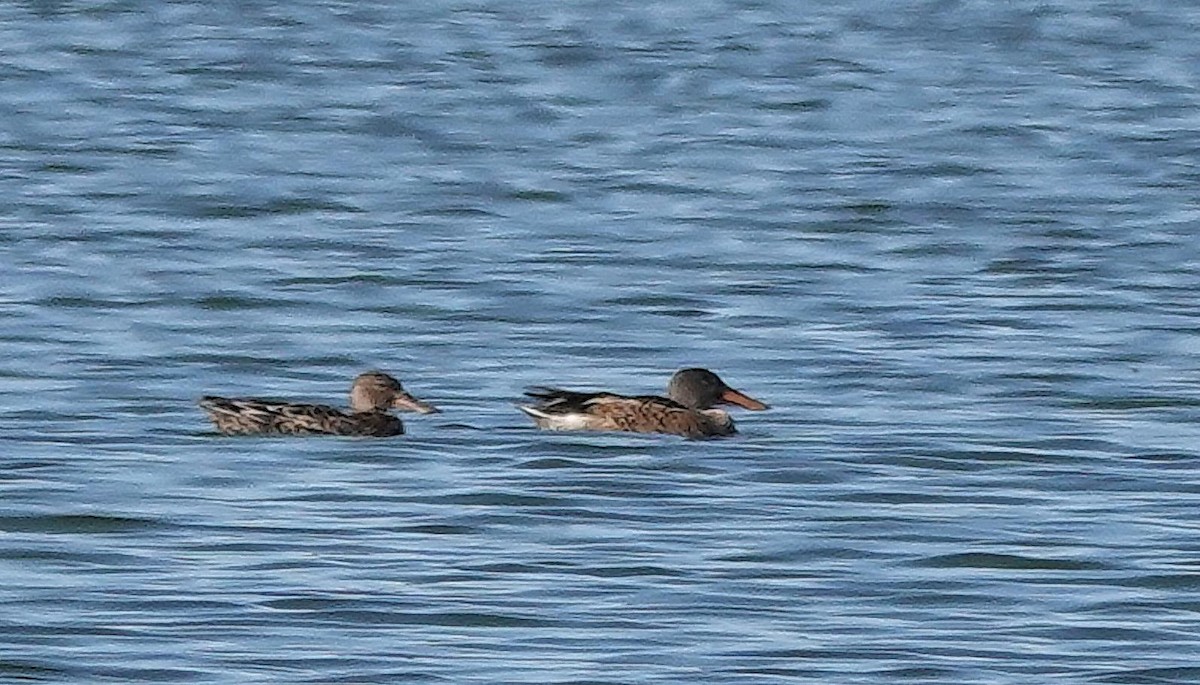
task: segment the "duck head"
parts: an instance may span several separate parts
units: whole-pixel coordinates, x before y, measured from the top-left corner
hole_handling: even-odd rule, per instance
[[[692,368],[678,371],[672,377],[668,385],[668,397],[678,403],[693,409],[700,410],[708,409],[718,404],[732,404],[751,410],[758,411],[768,409],[768,405],[730,387],[714,372],[701,368]]]
[[[350,406],[353,412],[386,411],[390,409],[423,413],[435,413],[440,410],[430,404],[419,400],[404,390],[399,381],[388,374],[378,371],[372,371],[358,375],[354,380],[350,394]]]

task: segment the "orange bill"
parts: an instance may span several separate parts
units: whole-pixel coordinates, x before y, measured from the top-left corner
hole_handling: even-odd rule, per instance
[[[722,401],[742,407],[749,410],[759,411],[769,409],[768,405],[732,388],[726,388],[720,397]]]
[[[392,400],[392,406],[397,409],[402,410],[412,411],[425,414],[440,412],[437,408],[430,404],[419,400],[406,392],[401,392]]]

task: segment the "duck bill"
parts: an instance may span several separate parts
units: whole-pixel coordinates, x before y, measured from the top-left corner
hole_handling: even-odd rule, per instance
[[[392,402],[392,407],[399,410],[416,412],[424,414],[435,413],[440,412],[437,408],[430,404],[420,400],[407,393],[401,393],[394,398]]]
[[[769,408],[766,404],[755,399],[741,392],[731,388],[726,388],[720,397],[721,401],[742,407],[749,410],[758,411],[765,410]]]

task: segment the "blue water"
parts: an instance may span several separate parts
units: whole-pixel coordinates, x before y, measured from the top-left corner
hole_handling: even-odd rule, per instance
[[[1200,9],[1167,0],[1092,2],[493,2],[88,3],[63,1],[0,4],[0,682],[395,683],[1192,683],[1200,681],[1200,389],[1200,161]],[[655,436],[537,432],[512,406],[529,384],[659,393],[673,369],[705,365],[773,410],[737,413],[741,436],[707,443]],[[408,435],[394,439],[232,439],[216,436],[194,403],[201,394],[260,395],[342,404],[352,376],[383,367],[445,413],[407,418]]]

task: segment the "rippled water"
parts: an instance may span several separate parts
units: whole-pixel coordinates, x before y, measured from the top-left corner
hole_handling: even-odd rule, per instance
[[[134,1],[0,5],[0,345],[0,680],[65,682],[828,683],[1188,683],[1200,680],[1200,461],[1195,442],[1199,368],[1200,11],[1180,2],[707,2],[151,3]],[[707,365],[774,409],[739,415],[740,437],[703,443],[653,436],[539,433],[512,406],[526,385],[547,383],[645,393],[659,391],[674,368]],[[221,439],[193,404],[201,393],[269,395],[341,404],[351,376],[373,366],[391,370],[444,414],[412,417],[402,439]]]

